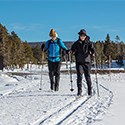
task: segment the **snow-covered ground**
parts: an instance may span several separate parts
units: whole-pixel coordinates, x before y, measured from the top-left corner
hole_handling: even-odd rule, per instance
[[[16,75],[12,75],[12,74],[5,70],[0,73],[0,125],[61,125],[87,125],[91,124],[96,125],[121,125],[125,122],[124,117],[125,113],[124,109],[125,101],[124,102],[125,94],[124,90],[125,86],[125,73],[116,74],[112,74],[108,75],[109,74],[99,75],[98,73],[99,93],[99,98],[97,95],[96,83],[96,79],[95,74],[91,74],[93,85],[93,96],[89,97],[87,96],[85,80],[83,78],[83,96],[79,98],[76,96],[77,92],[76,81],[76,74],[73,74],[73,86],[74,90],[72,93],[70,90],[71,85],[70,82],[70,78],[69,74],[65,74],[61,73],[60,86],[60,90],[57,92],[50,92],[50,85],[48,75],[48,71],[47,66],[44,66],[43,70],[41,86],[43,90],[39,90],[40,86],[41,72],[41,67],[35,66],[34,64],[30,70],[26,70],[26,69],[22,71],[18,69],[12,72],[33,73],[32,75],[27,75],[25,74],[21,76]],[[61,70],[66,70],[65,65],[61,66]],[[8,71],[11,72],[13,71]]]
[[[113,96],[113,101],[111,106],[102,120],[103,121],[97,122],[96,122],[92,125],[124,125],[125,121],[125,107],[124,109],[125,103],[125,73],[122,73],[118,74],[111,74],[111,79],[109,82],[104,76],[103,78],[105,79],[104,82],[102,78],[102,82],[113,92],[114,98]]]

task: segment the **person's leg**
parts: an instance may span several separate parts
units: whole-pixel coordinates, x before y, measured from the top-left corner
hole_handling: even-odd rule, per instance
[[[78,63],[76,63],[77,77],[77,85],[78,91],[77,95],[81,95],[82,93],[82,80],[83,70],[82,66]]]
[[[59,86],[60,76],[60,69],[61,63],[60,62],[56,62],[54,65],[54,69],[55,81],[55,91],[58,91],[59,90]]]
[[[88,89],[88,95],[91,95],[92,93],[92,84],[90,74],[90,63],[86,63],[83,65],[84,75],[87,83]]]
[[[51,90],[54,90],[55,83],[54,82],[54,67],[53,69],[54,65],[53,62],[49,61],[48,62],[48,67],[49,73],[50,85]]]

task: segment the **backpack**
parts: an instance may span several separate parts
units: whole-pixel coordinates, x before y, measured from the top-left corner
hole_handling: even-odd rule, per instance
[[[59,54],[62,55],[62,50],[63,50],[60,44],[60,38],[57,38],[57,42],[55,43],[51,43],[51,41],[50,39],[48,42],[48,46],[45,51],[47,51],[49,49],[50,45],[50,44],[57,44],[59,46],[60,50],[59,49]]]
[[[60,40],[61,39],[57,38],[57,43],[53,43],[53,44],[57,44],[61,49],[60,43]],[[51,40],[49,40],[48,43],[48,48],[45,49],[48,50],[50,46],[51,42]]]

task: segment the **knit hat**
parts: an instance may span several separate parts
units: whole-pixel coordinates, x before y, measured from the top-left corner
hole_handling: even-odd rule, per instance
[[[58,36],[55,30],[53,29],[51,29],[49,35],[51,37],[57,37]]]
[[[83,34],[87,36],[86,30],[85,29],[81,29],[79,33],[78,31],[78,34],[81,35]]]

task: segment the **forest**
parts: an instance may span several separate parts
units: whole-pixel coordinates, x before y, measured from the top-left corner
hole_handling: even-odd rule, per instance
[[[0,23],[0,67],[5,67],[6,69],[10,69],[19,68],[23,69],[26,64],[28,69],[29,68],[29,64],[37,64],[41,65],[42,61],[46,62],[47,54],[42,52],[41,47],[40,45],[32,46],[26,41],[22,41],[21,38],[18,37],[18,33],[17,35],[13,30],[10,34],[7,29],[7,28]],[[108,64],[109,67],[112,61],[112,60],[116,60],[117,63],[122,66],[123,65],[123,61],[125,58],[125,45],[124,41],[121,41],[119,36],[117,35],[116,34],[115,41],[112,41],[109,34],[107,34],[103,41],[98,40],[96,41],[92,41],[94,44],[96,52],[96,65],[97,63],[98,67],[102,67],[106,64]],[[42,58],[42,55],[44,54],[44,58]],[[62,61],[64,61],[64,58],[62,58]]]

